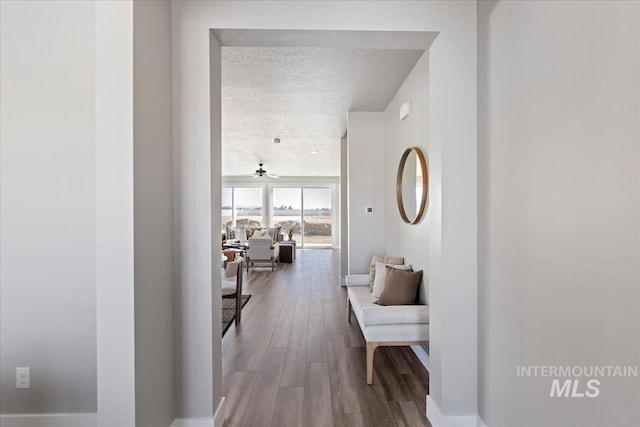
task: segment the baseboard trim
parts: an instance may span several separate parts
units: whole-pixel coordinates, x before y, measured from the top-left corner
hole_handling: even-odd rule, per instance
[[[213,422],[214,427],[223,427],[225,419],[225,410],[226,398],[222,397],[217,409],[216,410],[214,415]]]
[[[430,362],[429,355],[423,347],[419,345],[412,345],[411,348],[418,358],[427,371],[429,371]]]
[[[196,418],[178,419],[174,419],[174,420],[170,427],[223,427],[225,419],[225,408],[226,398],[223,396],[214,414],[213,418]]]
[[[0,414],[0,424],[3,427],[97,427],[97,413],[50,413],[48,414]]]
[[[427,419],[429,420],[433,427],[479,427],[478,415],[444,415],[434,401],[427,394],[426,402],[427,406],[426,411]]]
[[[214,427],[214,422],[213,418],[189,418],[187,419],[174,419],[174,420],[170,427]]]

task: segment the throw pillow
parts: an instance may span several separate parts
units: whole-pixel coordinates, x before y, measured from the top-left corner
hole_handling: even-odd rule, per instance
[[[376,304],[385,305],[409,305],[415,303],[417,291],[422,280],[423,271],[404,271],[387,267],[384,288]]]
[[[375,262],[382,262],[386,264],[390,264],[399,265],[404,264],[404,257],[394,257],[382,256],[374,255],[370,264],[369,285],[370,291],[373,291],[373,287],[375,278]]]
[[[280,229],[283,227],[279,225],[277,225],[274,227],[269,228],[269,234],[274,242],[276,242],[278,241],[278,237],[280,234]]]
[[[273,226],[275,227],[268,228],[269,237],[270,235],[272,238],[272,240],[277,241],[278,235],[280,234],[281,226]]]
[[[380,262],[376,262],[375,266],[376,274],[372,294],[375,297],[380,297],[385,285],[386,276],[387,272],[386,267],[390,267],[394,269],[403,270],[411,270],[412,266],[411,265],[395,264],[388,264]]]
[[[253,235],[252,237],[270,237],[268,230],[256,230]]]
[[[237,240],[242,243],[242,242],[246,242],[247,239],[246,234],[246,230],[242,227],[228,227],[227,225],[226,229],[227,239],[232,240]]]

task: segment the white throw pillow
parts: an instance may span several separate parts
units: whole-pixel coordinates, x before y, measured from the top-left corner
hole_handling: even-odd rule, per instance
[[[375,276],[372,294],[374,297],[378,298],[383,291],[386,278],[386,267],[388,266],[400,270],[412,270],[412,264],[400,265],[392,264],[388,264],[380,262],[375,262]]]
[[[256,231],[255,231],[252,237],[270,237],[268,230],[258,230]]]

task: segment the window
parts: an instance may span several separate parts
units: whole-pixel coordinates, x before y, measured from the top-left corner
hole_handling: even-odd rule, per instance
[[[292,229],[293,239],[299,242],[302,247],[331,247],[333,238],[332,215],[332,188],[303,188],[299,187],[285,188],[275,187],[273,191],[273,224],[281,226],[282,233],[286,235]]]
[[[273,225],[277,226],[281,225],[281,232],[286,235],[291,229],[293,233],[293,239],[302,244],[301,236],[302,234],[302,216],[301,218],[302,199],[301,188],[273,188]]]
[[[261,227],[262,223],[263,208],[262,203],[262,188],[258,187],[223,187],[221,193],[221,219],[222,217],[221,229],[224,230],[225,226]]]
[[[332,192],[330,188],[303,188],[303,221],[304,227],[303,246],[309,247],[332,246]]]
[[[226,226],[254,228],[273,226],[281,226],[281,232],[286,239],[289,231],[292,231],[292,238],[298,242],[299,247],[332,247],[337,241],[335,226],[336,218],[333,210],[335,183],[320,183],[308,186],[297,184],[281,184],[270,182],[256,185],[229,183],[221,188],[221,228],[224,233]]]
[[[235,224],[237,226],[243,226],[247,228],[261,227],[262,221],[262,189],[258,187],[247,187],[249,188],[235,187],[234,192]]]
[[[226,226],[233,226],[233,189],[230,187],[223,187],[221,193],[221,228],[224,232]]]

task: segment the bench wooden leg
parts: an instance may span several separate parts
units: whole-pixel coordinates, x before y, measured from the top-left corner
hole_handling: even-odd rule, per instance
[[[367,342],[366,345],[367,359],[366,363],[367,377],[367,384],[372,386],[373,382],[373,369],[374,353],[380,343],[374,342]]]
[[[348,318],[348,323],[351,323],[351,316],[352,308],[351,303],[349,299],[347,299],[348,305],[347,304]]]

